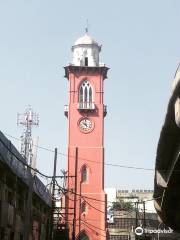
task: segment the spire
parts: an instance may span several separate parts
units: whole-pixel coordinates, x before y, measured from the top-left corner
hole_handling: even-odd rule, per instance
[[[88,34],[88,28],[89,28],[88,24],[88,20],[87,18],[86,23],[85,33]]]

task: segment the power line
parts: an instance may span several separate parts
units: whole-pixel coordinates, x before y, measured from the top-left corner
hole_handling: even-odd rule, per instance
[[[53,176],[49,176],[39,171],[39,170],[32,167],[26,163],[24,158],[22,157],[24,160],[24,161],[17,156],[6,144],[0,139],[0,141],[3,145],[16,159],[22,164],[31,170],[32,170],[38,174],[46,178],[53,178]],[[73,177],[75,176],[56,176],[56,178],[64,178]]]
[[[106,230],[99,228],[98,227],[91,224],[81,219],[82,222],[87,224],[91,226],[91,227],[95,227],[94,228],[99,230],[105,232]]]
[[[38,170],[33,168],[27,164],[27,163],[23,161],[17,156],[16,155],[14,152],[12,152],[10,148],[4,144],[4,143],[0,138],[0,140],[2,143],[11,154],[16,157],[17,160],[19,161],[25,166],[37,173],[44,177],[49,178],[53,178],[53,176],[48,176],[44,174]],[[72,191],[66,190],[68,189],[63,188],[58,185],[58,187],[64,191],[67,191],[73,194],[75,194],[79,196],[84,199],[84,198],[96,201],[105,203],[105,201],[98,199],[86,196],[84,196],[81,194],[75,193]],[[163,197],[158,197],[156,198],[150,199],[143,202],[152,201]],[[56,176],[56,178],[61,177],[59,178],[63,178],[66,176]],[[93,206],[92,206],[92,207],[96,208]],[[47,148],[42,148],[45,149]],[[87,201],[86,202],[89,204]],[[56,182],[57,184],[57,181]]]
[[[87,198],[88,200],[88,197],[81,194],[81,195],[79,194],[66,189],[66,192],[69,192],[75,195],[80,196],[78,200],[80,200],[82,197],[83,201],[84,201],[91,207],[96,210],[102,213],[106,213],[98,209],[93,205],[91,204],[86,200],[84,199]],[[122,214],[117,215],[119,216],[126,216],[124,215],[128,216],[132,214],[135,210],[131,209],[133,210],[126,210],[126,213]],[[138,200],[138,202],[139,204],[149,202],[147,201],[152,201],[156,200],[160,198],[162,198],[162,196],[160,196],[155,198],[154,198],[139,202]],[[60,187],[61,191],[64,191],[64,189],[62,189],[57,182],[56,180],[56,184],[59,188]],[[67,196],[69,200],[73,201],[75,200],[68,197],[70,196]],[[99,199],[91,198],[89,198],[97,201],[98,200],[99,202]],[[100,204],[103,202],[104,205],[105,203],[104,201],[100,200],[101,201]],[[134,203],[138,203],[136,202],[131,202]],[[109,202],[112,203],[114,202]]]
[[[103,164],[107,166],[117,167],[129,169],[139,170],[150,171],[155,171],[155,169],[151,168],[138,167],[125,165],[118,164],[114,164],[106,162]],[[36,147],[40,149],[48,151],[54,153],[54,150],[44,147],[37,145],[33,145]],[[94,163],[101,164],[101,162],[88,159],[79,157],[79,158],[77,159],[82,160]],[[65,157],[75,158],[75,156],[66,154],[58,151],[57,154]],[[19,141],[22,141],[18,138],[13,136],[6,133],[3,133],[7,136]]]
[[[106,212],[100,210],[94,206],[84,199],[83,195],[82,198],[84,201],[86,203],[91,207],[97,211],[101,213],[105,214]],[[104,205],[105,205],[105,204],[104,203]]]
[[[82,198],[89,206],[96,210],[101,211],[95,207],[95,206],[91,204],[83,198],[88,198],[87,196],[83,196],[81,193],[81,195],[70,190],[63,188],[60,186],[59,185],[57,181],[55,181],[57,187],[59,187],[59,189],[63,192],[61,193],[65,192],[69,192],[75,195],[76,195],[80,196],[78,200]],[[92,224],[81,219],[81,221],[84,225],[93,230],[98,232],[99,231],[104,231],[105,233],[105,230],[98,227]],[[148,201],[151,201],[161,198],[161,196],[158,197],[150,199],[149,199],[138,203],[144,203]],[[120,215],[122,216],[131,214],[134,211],[132,210],[128,210],[126,214]],[[74,200],[69,198],[69,196],[67,196],[69,200],[74,201]],[[100,201],[98,200],[100,199],[90,198],[94,200],[96,200]],[[65,214],[67,213],[62,213],[62,217]],[[101,202],[105,202],[101,200],[100,200]],[[97,234],[101,235],[100,233]],[[76,226],[78,226],[77,223]],[[103,213],[105,213],[104,211]]]
[[[96,232],[99,230],[105,232],[107,231],[105,230],[104,230],[93,225],[81,219],[81,222],[90,229],[94,232],[101,236],[105,237],[107,237],[101,234],[102,233]],[[69,221],[65,221],[72,226],[73,224],[72,225],[72,220],[67,220]],[[99,222],[96,220],[91,220],[89,221],[94,221]],[[78,223],[77,226],[78,228]]]
[[[92,200],[99,202],[101,202],[105,203],[106,201],[90,197],[88,197],[88,196],[77,193],[74,192],[74,191],[63,188],[57,183],[57,180],[56,183],[57,185],[62,191],[71,193],[81,197],[82,198],[84,198]],[[161,196],[158,197],[142,201],[143,202],[153,201],[159,199],[163,197]],[[114,202],[108,201],[106,202],[111,203],[112,203]]]
[[[12,155],[16,157],[16,159],[22,163],[24,165],[34,171],[42,176],[46,177],[47,178],[53,178],[53,176],[49,176],[44,174],[38,170],[29,166],[26,162],[22,161],[14,152],[12,152],[10,148],[0,139],[1,142]],[[85,198],[101,202],[106,202],[99,199],[91,198],[92,197],[83,196]],[[65,191],[67,191],[73,194],[75,194],[74,192],[61,187],[58,184],[58,187]],[[144,201],[144,202],[148,201],[152,201],[163,197],[162,196],[148,200]],[[56,178],[63,178],[66,176],[56,176]],[[82,195],[81,195],[77,193],[75,193],[81,197]],[[69,177],[73,177],[75,176],[71,176]],[[67,177],[68,179],[68,176]],[[57,184],[57,181],[56,182]]]
[[[54,153],[54,150],[44,147],[37,145],[33,145],[36,147],[50,152]],[[5,135],[9,137],[18,141],[21,141],[21,139],[13,136],[7,133],[4,133]]]
[[[80,196],[79,199],[78,199],[75,201],[80,201],[78,200],[83,199],[83,201],[85,201],[89,206],[98,211],[104,214],[105,213],[107,212],[105,212],[100,210],[94,206],[84,199],[85,198],[89,198],[88,197],[81,195],[83,194],[79,195],[81,194],[76,194],[76,195]],[[134,210],[126,210],[127,213],[123,213],[123,214],[117,216],[123,216],[128,215],[134,212]],[[67,196],[68,200],[73,201],[74,203],[75,200],[70,198],[68,197],[70,196]],[[98,204],[102,204],[105,205],[105,202],[101,202]],[[114,202],[106,201],[109,203],[113,203]],[[96,199],[92,198],[94,199],[92,200],[98,200]],[[67,192],[71,192],[71,193],[73,192],[69,191]],[[75,195],[75,193],[73,194]],[[59,185],[58,186],[59,188]]]
[[[57,186],[62,190],[65,192],[68,192],[78,196],[83,197],[88,199],[93,200],[100,202],[107,202],[102,200],[99,199],[88,197],[84,195],[77,193],[74,192],[74,191],[63,188],[60,186],[59,185],[57,182],[56,180],[56,182]]]

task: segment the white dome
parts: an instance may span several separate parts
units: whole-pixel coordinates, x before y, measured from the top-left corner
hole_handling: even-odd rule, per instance
[[[73,57],[73,65],[78,66],[98,66],[99,64],[99,54],[101,50],[101,46],[86,32],[85,35],[76,40],[76,41],[72,47]]]
[[[98,43],[90,36],[86,33],[85,35],[76,40],[75,44],[73,45],[97,45],[98,47]]]

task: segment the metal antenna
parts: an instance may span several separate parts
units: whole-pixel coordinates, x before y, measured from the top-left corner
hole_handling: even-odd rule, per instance
[[[87,35],[88,33],[88,29],[89,27],[88,22],[88,18],[86,21],[86,26],[85,31]]]
[[[37,148],[37,144],[38,140],[32,138],[32,127],[34,126],[38,126],[39,124],[39,119],[38,114],[34,113],[31,107],[29,106],[25,111],[23,114],[17,114],[17,124],[23,126],[24,130],[22,135],[21,138],[21,152],[22,156],[26,159],[28,165],[35,167],[36,157],[36,150],[33,148]]]

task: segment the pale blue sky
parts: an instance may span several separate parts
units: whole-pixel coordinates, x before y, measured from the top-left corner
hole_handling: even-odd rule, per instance
[[[0,75],[1,93],[0,97],[1,119],[1,131],[8,133],[16,137],[20,137],[22,130],[16,126],[16,118],[17,112],[23,112],[29,103],[40,116],[40,127],[34,130],[34,135],[40,138],[39,145],[53,149],[57,147],[60,152],[66,153],[67,145],[67,120],[64,116],[63,110],[64,104],[67,104],[67,81],[64,77],[64,66],[71,61],[71,53],[70,49],[75,40],[84,34],[87,17],[89,21],[89,32],[102,46],[101,61],[111,68],[105,83],[105,103],[108,107],[108,114],[105,120],[105,161],[109,163],[149,168],[154,167],[157,144],[164,119],[174,74],[180,58],[180,16],[179,12],[180,6],[180,1],[154,0],[149,1],[139,0],[84,1],[80,0],[73,1],[21,0],[0,0]],[[116,167],[105,166],[105,172],[106,186],[125,189],[142,188],[153,188],[153,172],[134,170],[129,170]],[[39,149],[38,156],[38,170],[51,175],[53,167],[53,154]],[[58,160],[59,168],[65,168],[66,158],[59,155]],[[13,141],[15,145],[19,147],[18,141]]]

